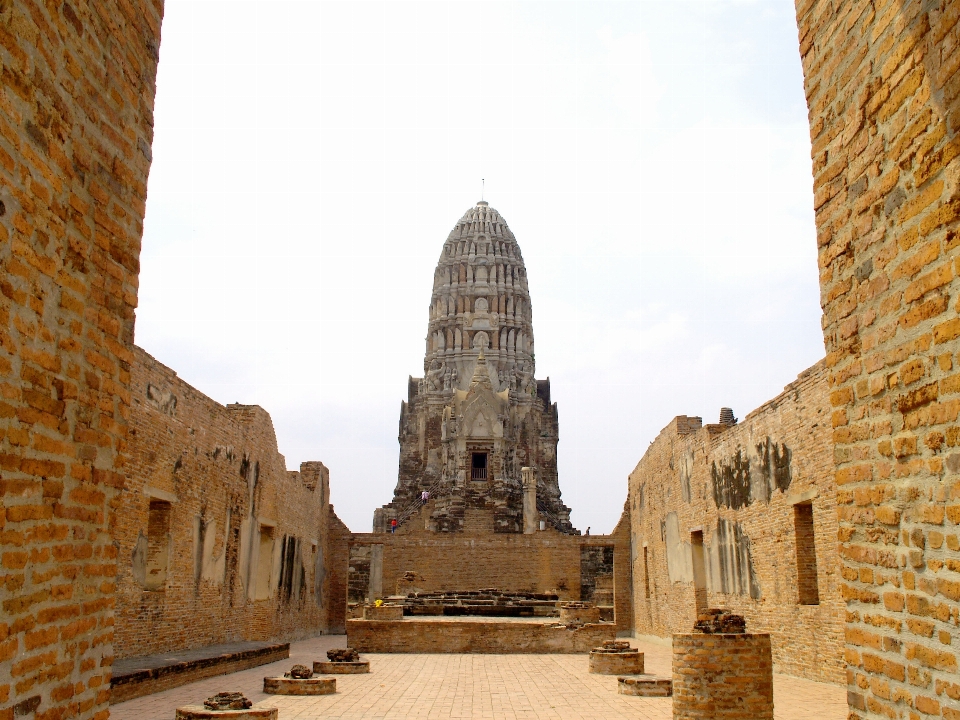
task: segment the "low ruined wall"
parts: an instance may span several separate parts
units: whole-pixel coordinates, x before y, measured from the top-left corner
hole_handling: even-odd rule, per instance
[[[360,652],[377,653],[482,653],[499,654],[522,653],[587,653],[615,637],[615,628],[608,624],[583,625],[572,629],[537,621],[503,621],[460,618],[454,621],[415,618],[396,621],[385,621],[353,619],[347,621],[347,644]]]
[[[287,472],[268,413],[256,406],[222,406],[197,391],[139,348],[135,347],[132,378],[128,479],[116,528],[119,562],[115,643],[118,657],[150,654],[240,640],[286,640],[315,635],[341,623],[328,594],[341,588],[326,578],[333,554],[329,534],[343,529],[329,505],[329,473],[320,463],[303,463],[300,472]]]
[[[618,630],[630,631],[632,619],[629,534],[629,520],[624,518],[610,536],[565,535],[550,529],[532,534],[493,533],[491,513],[489,529],[480,526],[471,531],[352,534],[347,540],[352,547],[351,566],[361,577],[351,580],[352,598],[355,602],[383,597],[415,591],[449,591],[494,588],[504,591],[556,592],[563,600],[581,600],[582,572],[595,570],[591,554],[583,550],[609,548],[613,558],[612,568],[600,567],[609,574],[591,578],[588,587],[599,588],[589,600],[614,606]],[[408,572],[416,579],[409,581],[402,580]]]
[[[633,572],[636,633],[663,636],[692,630],[698,607],[723,607],[745,616],[750,632],[770,632],[777,671],[837,684],[842,681],[842,600],[838,587],[836,542],[837,527],[826,375],[821,363],[802,374],[784,392],[733,426],[701,425],[700,418],[678,417],[660,433],[629,478],[635,557]]]

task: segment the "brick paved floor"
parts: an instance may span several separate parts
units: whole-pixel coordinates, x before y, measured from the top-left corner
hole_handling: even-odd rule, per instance
[[[279,720],[306,720],[333,718],[345,720],[419,718],[425,720],[467,719],[518,720],[672,720],[672,699],[619,696],[616,677],[588,674],[585,655],[363,655],[371,661],[371,674],[337,676],[338,693],[330,696],[310,697],[269,696],[262,693],[263,676],[282,674],[297,662],[309,665],[316,659],[324,659],[327,648],[344,646],[346,636],[325,636],[291,644],[291,659],[194,683],[110,707],[112,720],[172,720],[177,706],[199,703],[219,691],[241,691],[256,704],[279,707]],[[845,688],[778,675],[775,679],[775,715],[777,720],[843,720],[847,717]],[[669,675],[671,662],[669,647],[635,642],[645,654],[646,672]]]

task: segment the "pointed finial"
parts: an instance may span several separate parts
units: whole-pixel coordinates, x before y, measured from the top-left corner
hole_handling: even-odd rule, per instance
[[[481,200],[482,202],[485,198],[485,180],[486,179],[482,178],[482,188]]]

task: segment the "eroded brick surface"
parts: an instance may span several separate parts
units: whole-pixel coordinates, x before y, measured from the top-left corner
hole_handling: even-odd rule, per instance
[[[776,670],[820,681],[842,683],[842,642],[843,604],[837,574],[835,495],[829,419],[827,374],[821,362],[803,373],[778,396],[733,425],[702,425],[700,418],[677,416],[652,443],[630,477],[630,513],[634,543],[633,578],[636,634],[668,635],[689,632],[697,619],[697,608],[726,607],[747,618],[748,632],[771,633]]]
[[[846,601],[846,661],[851,718],[960,717],[960,686],[957,682],[957,624],[960,607],[958,524],[960,520],[960,384],[958,380],[960,203],[958,188],[960,130],[960,4],[946,0],[836,3],[825,0],[797,1],[801,48],[810,116],[823,323],[829,373],[843,596]]]
[[[119,554],[116,637],[117,657],[139,656],[241,640],[285,640],[308,637],[343,625],[344,587],[334,581],[330,538],[345,529],[329,503],[329,471],[319,462],[303,463],[299,472],[286,471],[269,414],[258,406],[220,405],[178,378],[175,373],[135,346],[133,352],[128,480],[115,533]],[[163,522],[154,522],[158,508],[164,511]],[[164,569],[154,557],[166,555]]]
[[[0,718],[106,718],[111,658],[117,557],[110,533],[116,524],[119,493],[124,489],[130,370],[140,244],[152,134],[152,114],[162,1],[46,2],[20,0],[0,4],[0,403]]]

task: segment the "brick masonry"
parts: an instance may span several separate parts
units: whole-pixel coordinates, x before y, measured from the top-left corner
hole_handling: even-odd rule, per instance
[[[118,553],[110,535],[116,524],[120,494],[125,485],[130,372],[141,237],[151,150],[156,68],[163,3],[159,0],[78,2],[0,1],[0,410],[0,718],[107,718]]]
[[[676,720],[773,720],[774,711],[771,639],[768,634],[694,634],[674,634],[673,641],[673,715]]]
[[[347,645],[365,653],[470,653],[515,654],[588,653],[594,648],[615,637],[615,628],[610,624],[596,624],[577,626],[570,628],[543,620],[514,620],[487,618],[460,618],[454,619],[406,618],[398,621],[387,621],[352,619],[347,620]]]
[[[633,584],[636,634],[665,636],[690,630],[697,618],[697,607],[725,607],[745,617],[750,631],[771,633],[777,671],[821,681],[842,683],[842,639],[843,605],[837,576],[835,491],[830,447],[827,374],[821,362],[803,373],[779,395],[734,425],[702,425],[700,418],[681,416],[670,423],[650,446],[631,476],[629,501],[634,543]],[[818,589],[816,604],[812,604],[811,587]]]
[[[630,565],[629,522],[626,514],[610,536],[575,536],[549,529],[530,535],[493,532],[493,512],[467,510],[464,531],[454,533],[431,532],[422,525],[418,531],[409,522],[402,533],[353,534],[342,537],[342,543],[350,545],[356,558],[357,549],[378,548],[376,552],[381,562],[379,577],[365,577],[353,590],[356,600],[369,600],[412,591],[450,591],[495,588],[504,591],[556,592],[564,600],[580,600],[581,589],[582,548],[613,547],[613,569],[608,579],[613,589],[612,601],[618,631],[630,631],[632,623],[632,607]],[[411,584],[402,580],[408,572],[416,578]],[[380,587],[375,597],[368,594],[371,587]],[[355,566],[370,574],[369,565]]]
[[[329,503],[329,472],[320,462],[302,463],[300,472],[287,471],[269,415],[259,406],[220,405],[178,378],[175,373],[135,346],[133,351],[128,476],[115,533],[119,553],[115,645],[117,656],[145,655],[243,640],[291,640],[343,627],[343,588],[328,581],[331,533],[343,527]],[[165,568],[159,569],[155,557],[165,557]],[[165,511],[155,523],[158,507]]]
[[[960,188],[960,4],[949,0],[898,0],[845,2],[797,0],[797,16],[811,131],[818,252],[839,522],[841,593],[846,602],[845,659],[851,718],[960,718],[957,623],[960,618],[960,359]]]

